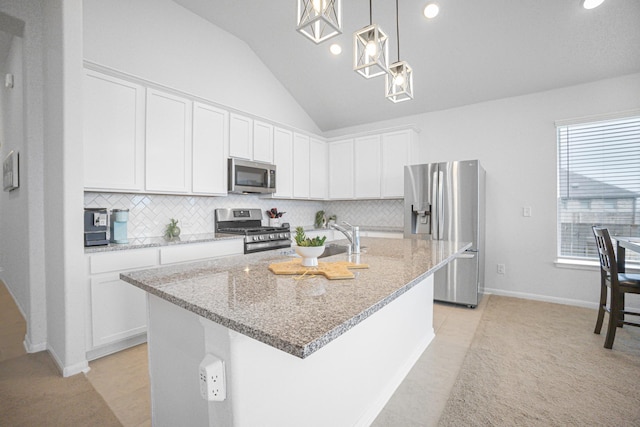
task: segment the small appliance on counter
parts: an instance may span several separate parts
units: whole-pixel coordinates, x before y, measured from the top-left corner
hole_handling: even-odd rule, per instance
[[[127,236],[127,224],[129,213],[129,209],[112,209],[111,213],[110,224],[110,242],[118,244],[124,244],[129,243]]]
[[[268,227],[262,226],[262,211],[259,209],[235,209],[221,208],[215,210],[215,232],[222,233],[244,235],[244,254],[281,248],[287,248],[291,247],[291,239],[289,224],[285,223],[280,227]]]
[[[84,208],[84,246],[86,247],[108,245],[109,242],[107,238],[107,208]]]

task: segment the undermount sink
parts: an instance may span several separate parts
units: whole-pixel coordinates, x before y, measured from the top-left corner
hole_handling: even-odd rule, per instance
[[[344,245],[337,245],[331,244],[333,245],[326,245],[323,254],[317,258],[323,258],[348,252],[349,248],[348,246]],[[365,249],[365,247],[361,247],[361,251]]]

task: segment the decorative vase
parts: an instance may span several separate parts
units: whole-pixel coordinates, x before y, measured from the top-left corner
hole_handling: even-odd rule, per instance
[[[302,257],[302,266],[309,267],[314,267],[318,266],[318,257],[322,255],[325,249],[325,245],[321,246],[295,246],[296,253]]]
[[[269,218],[268,221],[269,226],[272,227],[280,227],[281,225],[280,218]]]

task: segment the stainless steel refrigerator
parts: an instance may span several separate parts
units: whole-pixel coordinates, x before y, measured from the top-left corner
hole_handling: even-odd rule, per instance
[[[465,242],[472,242],[471,247],[444,267],[436,271],[434,278],[434,299],[473,307],[477,306],[484,291],[485,207],[485,171],[477,160],[405,166],[405,195],[404,202],[405,210],[404,233],[405,238],[419,238]]]

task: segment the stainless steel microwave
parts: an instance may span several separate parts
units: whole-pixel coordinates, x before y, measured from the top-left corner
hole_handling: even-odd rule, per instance
[[[231,193],[276,193],[276,165],[265,163],[232,158],[228,159],[228,191]]]

